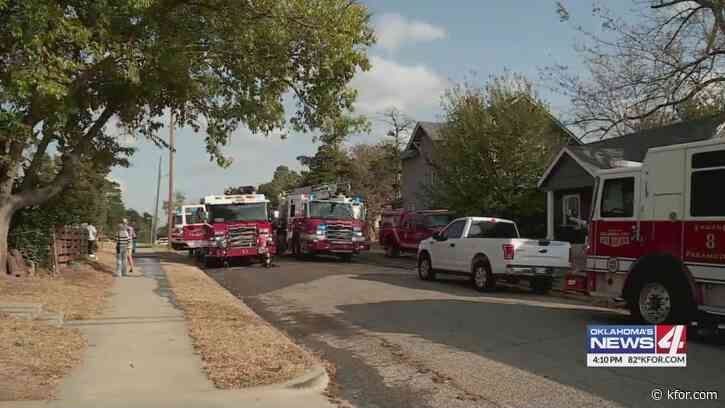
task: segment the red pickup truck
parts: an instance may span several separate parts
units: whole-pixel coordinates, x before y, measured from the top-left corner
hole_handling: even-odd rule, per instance
[[[399,210],[387,210],[383,212],[381,227],[379,233],[379,242],[384,247],[386,256],[393,257],[399,256],[401,252],[405,252],[416,253],[418,246],[420,242],[430,237],[447,225],[455,218],[454,214],[447,210],[426,210],[408,211],[397,209]]]

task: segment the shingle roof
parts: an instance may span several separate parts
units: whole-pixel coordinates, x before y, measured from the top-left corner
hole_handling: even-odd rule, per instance
[[[601,169],[612,168],[611,160],[623,160],[641,162],[650,148],[705,140],[713,137],[719,124],[725,119],[725,115],[716,115],[700,119],[677,123],[662,127],[650,129],[583,145],[569,147],[569,151],[576,155],[578,159]]]

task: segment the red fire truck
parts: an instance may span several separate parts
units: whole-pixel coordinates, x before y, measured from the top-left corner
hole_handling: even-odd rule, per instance
[[[348,197],[349,184],[326,184],[299,188],[287,194],[280,208],[280,216],[277,237],[280,252],[289,248],[296,257],[301,258],[306,255],[319,254],[334,254],[345,260],[350,260],[353,254],[369,250],[369,244],[365,236],[365,208],[361,197]]]
[[[399,256],[400,252],[409,252],[416,253],[420,242],[428,238],[449,224],[455,217],[452,212],[445,210],[425,210],[407,211],[400,209],[391,209],[383,211],[382,218],[382,223],[379,234],[379,241],[384,248],[386,256],[391,257]]]
[[[205,237],[204,205],[185,205],[181,207],[177,207],[174,220],[174,228],[172,232],[172,248],[176,250],[187,250],[194,251],[207,245]]]
[[[202,203],[205,207],[207,222],[205,226],[205,237],[208,245],[199,252],[203,262],[208,267],[211,263],[223,264],[232,259],[258,260],[267,267],[271,267],[272,257],[276,252],[276,246],[272,238],[271,223],[268,216],[268,201],[263,194],[256,194],[253,187],[245,187],[245,194],[231,195],[208,196],[202,199]]]
[[[620,161],[617,168],[599,171],[597,179],[589,233],[586,269],[588,289],[592,294],[614,297],[625,302],[635,319],[651,324],[671,322],[720,321],[725,314],[725,153],[725,138],[716,138],[711,140],[649,149],[642,163]]]

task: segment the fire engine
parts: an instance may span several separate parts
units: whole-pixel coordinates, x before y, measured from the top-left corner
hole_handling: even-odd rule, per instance
[[[624,301],[635,319],[651,324],[720,321],[725,314],[725,194],[725,139],[719,137],[710,140],[649,149],[642,163],[619,161],[614,169],[600,170],[596,178],[594,201],[589,228],[586,268],[588,290],[594,295],[603,295]]]
[[[272,237],[272,227],[268,215],[268,201],[263,194],[256,194],[254,187],[245,187],[245,194],[233,195],[216,195],[204,197],[201,202],[205,207],[207,221],[205,227],[205,238],[209,244],[199,253],[206,267],[213,263],[225,263],[232,259],[258,260],[267,267],[271,267],[272,257],[276,252],[276,246]]]
[[[281,217],[277,233],[278,246],[281,252],[289,248],[296,257],[301,258],[306,255],[319,254],[334,254],[345,260],[350,260],[353,254],[370,249],[364,233],[365,225],[365,207],[362,198],[348,196],[349,184],[332,183],[298,188],[288,193],[284,198],[280,208]]]
[[[187,250],[194,251],[198,248],[206,246],[204,226],[204,205],[185,205],[176,208],[174,223],[174,228],[172,232],[172,248],[176,250]]]

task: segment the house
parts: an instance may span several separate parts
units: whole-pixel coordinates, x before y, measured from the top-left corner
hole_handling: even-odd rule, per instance
[[[575,146],[565,146],[554,158],[540,179],[539,188],[547,192],[547,238],[568,241],[574,244],[584,243],[586,230],[571,220],[571,218],[588,219],[591,209],[595,175],[598,170],[613,168],[616,161],[625,161],[642,162],[649,148],[705,140],[713,137],[724,116],[711,116],[702,119],[678,123],[658,128],[649,129],[623,136],[610,138],[601,141]]]
[[[401,181],[402,207],[409,210],[429,208],[429,198],[427,192],[430,186],[434,184],[436,177],[431,161],[437,141],[441,139],[443,128],[443,123],[429,122],[418,122],[412,133],[407,145],[401,155],[402,164]],[[576,136],[571,132],[547,110],[544,110],[555,126],[569,137],[569,144],[576,145],[580,143]],[[525,96],[517,98],[514,103],[522,102],[530,103],[539,109],[541,107],[530,98]]]
[[[418,122],[412,133],[407,145],[401,156],[402,163],[401,182],[402,204],[403,208],[410,210],[427,208],[428,202],[426,191],[428,187],[432,185],[434,180],[434,172],[429,160],[433,156],[435,142],[440,139],[442,124],[433,122]]]

